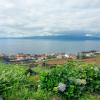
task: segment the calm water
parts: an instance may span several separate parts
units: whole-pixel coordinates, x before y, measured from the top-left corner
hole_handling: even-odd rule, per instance
[[[87,50],[100,50],[100,41],[93,41],[95,40],[91,41],[68,41],[52,40],[42,40],[26,39],[0,39],[0,53],[10,54],[23,53],[21,52],[26,53],[36,54],[47,53],[63,52],[70,53],[76,53],[80,51]]]

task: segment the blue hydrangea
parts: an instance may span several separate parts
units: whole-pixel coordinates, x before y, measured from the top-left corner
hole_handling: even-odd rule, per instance
[[[86,85],[86,80],[84,79],[76,79],[76,84],[79,85]]]
[[[81,79],[76,79],[76,83],[77,85],[81,85]]]

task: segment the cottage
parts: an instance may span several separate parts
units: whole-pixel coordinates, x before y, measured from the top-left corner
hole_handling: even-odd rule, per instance
[[[59,54],[55,54],[57,59],[62,59],[63,57],[64,59],[65,53],[57,53]]]
[[[96,51],[95,54],[100,54],[100,51]]]
[[[33,57],[39,61],[46,59],[47,59],[47,55],[46,54],[42,54],[40,55],[33,55],[35,56]]]
[[[66,55],[65,53],[64,58],[69,58],[70,57],[67,53]]]
[[[1,53],[0,56],[0,58],[2,58],[8,55]]]
[[[16,60],[20,61],[21,60],[30,60],[35,58],[30,54],[25,54],[21,53],[19,54],[18,54],[15,56]]]
[[[93,57],[96,52],[95,50],[90,50],[92,51],[85,51],[78,53],[79,58],[84,58]]]
[[[77,59],[77,56],[73,54],[69,54],[69,59],[73,59],[73,60]]]

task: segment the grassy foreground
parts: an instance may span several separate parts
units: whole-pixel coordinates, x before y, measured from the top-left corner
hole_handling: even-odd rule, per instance
[[[21,65],[9,64],[4,64],[0,63],[0,95],[3,96],[4,100],[100,100],[100,67],[92,64],[89,64],[77,61],[70,61],[63,65],[57,65],[56,67],[52,68],[48,68],[48,66],[46,67],[38,66],[33,69],[33,70],[38,73],[35,75],[26,74],[27,67]]]

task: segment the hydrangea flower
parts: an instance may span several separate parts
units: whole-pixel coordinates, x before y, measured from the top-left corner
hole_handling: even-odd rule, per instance
[[[81,79],[76,79],[76,83],[77,85],[81,85]]]
[[[81,79],[81,83],[82,85],[86,85],[86,80],[85,79]]]
[[[86,80],[84,79],[76,79],[76,84],[79,85],[86,85]]]
[[[59,91],[64,92],[66,89],[66,84],[62,83],[59,83],[58,88]]]
[[[97,72],[100,70],[98,69],[100,68],[96,67],[93,69]]]

